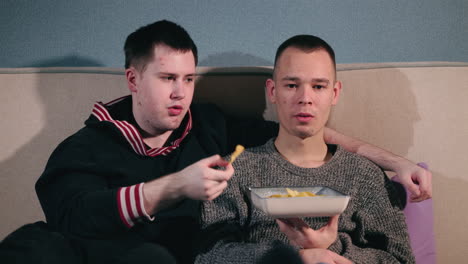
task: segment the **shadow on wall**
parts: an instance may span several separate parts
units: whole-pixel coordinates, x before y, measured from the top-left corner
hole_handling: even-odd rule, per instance
[[[33,103],[22,109],[20,113],[14,113],[10,120],[18,119],[18,123],[11,126],[30,129],[30,131],[17,133],[25,139],[15,152],[0,163],[0,174],[4,183],[1,193],[2,203],[8,208],[2,208],[7,214],[2,215],[2,230],[10,230],[10,232],[24,224],[44,219],[34,188],[35,183],[43,171],[50,154],[61,141],[82,127],[84,122],[90,114],[95,101],[104,101],[125,95],[126,87],[124,75],[122,75],[122,86],[104,89],[97,89],[92,84],[97,82],[91,80],[99,75],[92,74],[76,75],[71,77],[56,73],[42,73],[27,77],[18,79],[27,83],[26,87],[10,87],[16,89],[15,94],[25,97],[17,101],[21,104]],[[53,59],[29,65],[27,67],[43,67],[67,65],[73,60],[73,65],[102,66],[100,62],[91,59],[74,56],[68,56],[61,59]],[[104,78],[103,83],[115,84],[116,75],[110,77],[109,81],[101,74],[98,78]],[[0,239],[8,234],[1,232]],[[69,78],[74,78],[71,82]],[[33,131],[38,131],[35,135]],[[37,128],[40,124],[41,128]]]
[[[237,117],[262,118],[266,107],[265,94],[264,90],[266,79],[271,76],[271,70],[267,69],[260,73],[258,68],[252,73],[252,65],[265,65],[266,61],[252,55],[237,53],[239,52],[228,52],[208,57],[207,59],[200,62],[200,65],[216,65],[216,71],[207,71],[197,80],[194,96],[194,102],[201,103],[213,103],[220,107],[226,114]],[[241,66],[234,67],[235,64],[242,65],[249,65],[250,71],[243,70]],[[218,64],[226,64],[228,61],[230,67],[222,68]],[[232,64],[232,60],[237,61]],[[242,64],[244,63],[252,63],[250,64]]]
[[[103,64],[93,59],[88,58],[73,54],[71,54],[71,55],[63,57],[53,58],[37,62],[32,62],[34,63],[24,65],[23,67],[100,67],[104,66]]]
[[[274,64],[272,62],[256,56],[249,54],[239,52],[235,51],[225,52],[218,54],[210,55],[204,59],[199,62],[199,66],[205,66],[226,67],[231,67],[254,66],[269,66]]]
[[[378,69],[343,71],[338,71],[338,78],[343,84],[342,92],[338,103],[333,110],[328,125],[346,135],[353,136],[403,156],[407,156],[409,149],[414,143],[414,125],[420,118],[416,101],[416,97],[410,88],[411,84],[406,76],[402,72],[397,69],[391,68],[385,69]]]
[[[466,94],[461,81],[454,81],[453,86],[449,80],[462,79],[463,75],[457,76],[455,69],[435,68],[431,70],[415,69],[400,70],[393,68],[380,69],[347,71],[339,71],[338,77],[343,83],[342,97],[333,112],[329,125],[342,133],[359,138],[403,156],[425,157],[429,160],[413,160],[416,162],[423,161],[428,163],[433,175],[433,195],[435,236],[438,263],[459,263],[466,259],[467,231],[464,227],[468,219],[467,215],[466,192],[468,185],[466,178],[466,170],[454,170],[452,166],[463,167],[458,164],[464,153],[466,140],[460,136],[464,128],[462,123],[464,115],[459,113],[466,108],[454,107],[465,101],[459,97]],[[451,150],[450,145],[456,150]]]

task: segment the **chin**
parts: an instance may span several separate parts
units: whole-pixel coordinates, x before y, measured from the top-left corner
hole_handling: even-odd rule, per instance
[[[300,137],[298,138],[305,139],[314,136],[316,134],[314,130],[308,129],[299,129],[294,131],[295,136]]]
[[[168,125],[167,128],[169,130],[175,130],[180,127],[181,122],[176,123],[178,124],[173,123]]]
[[[313,136],[313,134],[308,132],[301,131],[297,131],[295,134],[296,137],[303,139],[309,138],[309,137]]]

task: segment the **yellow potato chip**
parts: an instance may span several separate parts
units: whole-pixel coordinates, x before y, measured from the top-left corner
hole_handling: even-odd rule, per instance
[[[289,189],[290,188],[286,188],[286,190],[288,194],[289,195],[291,196],[289,197],[294,197],[299,193],[297,191]]]
[[[276,194],[268,196],[268,198],[276,198],[293,197],[308,197],[319,196],[311,192],[306,191],[302,192],[299,192],[295,190],[292,190],[288,188],[286,188],[286,190],[287,194]]]
[[[239,155],[243,152],[245,148],[241,145],[237,145],[234,152],[232,153],[229,163],[231,163],[232,164]]]
[[[275,195],[270,195],[269,198],[280,198],[285,197],[285,195],[277,194],[273,194]]]

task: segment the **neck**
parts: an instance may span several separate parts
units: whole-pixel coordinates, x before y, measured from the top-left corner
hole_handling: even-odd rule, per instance
[[[150,129],[143,126],[144,122],[140,121],[139,123],[139,119],[135,114],[134,116],[135,120],[137,127],[137,128],[141,135],[145,144],[151,148],[159,148],[163,146],[171,135],[173,131],[172,130],[160,131]]]
[[[137,105],[136,98],[132,95],[132,111],[135,122],[145,144],[151,148],[159,148],[164,146],[164,145],[171,135],[173,131],[171,130],[158,130],[149,125],[142,116],[136,106]]]
[[[282,132],[281,129],[275,141],[275,146],[280,154],[291,163],[297,166],[307,168],[316,168],[321,166],[327,162],[331,157],[332,155],[329,151],[322,134],[318,134],[304,139]]]
[[[153,136],[143,132],[142,134],[144,143],[150,147],[151,148],[158,148],[163,147],[166,142],[172,133],[172,131],[166,131],[166,132],[161,134],[155,135]]]

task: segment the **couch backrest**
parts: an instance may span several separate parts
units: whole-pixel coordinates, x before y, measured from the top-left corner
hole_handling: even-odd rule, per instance
[[[468,191],[468,149],[468,63],[406,63],[402,64],[370,64],[338,65],[338,77],[343,83],[342,95],[328,125],[345,134],[357,137],[415,161],[425,161],[429,163],[433,172],[435,227],[438,263],[463,262],[465,249],[468,245],[468,228],[465,224],[468,220]],[[95,101],[106,102],[128,93],[122,69],[104,68],[23,68],[19,69],[0,69],[0,113],[3,118],[0,159],[0,205],[3,213],[0,228],[0,239],[23,224],[44,219],[34,189],[34,184],[44,168],[50,154],[59,142],[81,127],[88,116]],[[195,101],[216,103],[228,113],[244,116],[264,117],[275,120],[274,107],[264,100],[264,82],[271,74],[271,67],[215,68],[200,67]]]

